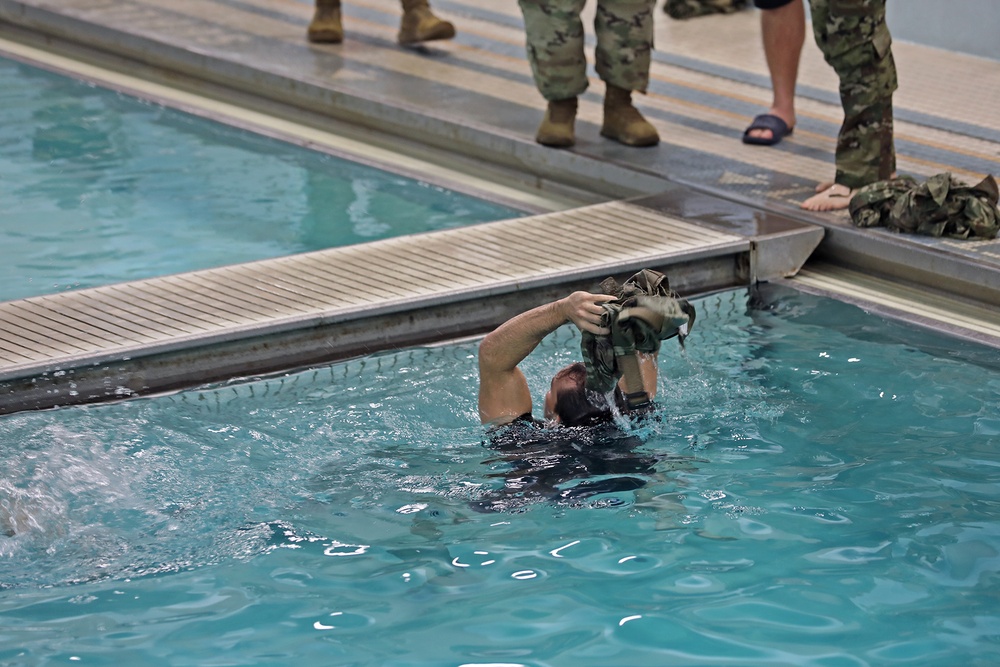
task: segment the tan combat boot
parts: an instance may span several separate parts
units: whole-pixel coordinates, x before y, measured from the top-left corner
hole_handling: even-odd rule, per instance
[[[341,43],[344,36],[341,19],[341,0],[315,0],[315,14],[307,30],[308,41],[316,43]]]
[[[604,103],[604,120],[600,135],[615,140],[630,146],[654,146],[660,141],[657,131],[641,114],[631,103],[631,92],[608,83]]]
[[[432,13],[427,0],[401,0],[403,12],[398,38],[398,42],[402,45],[406,45],[435,40],[450,39],[454,37],[456,33],[454,25],[437,17]]]
[[[561,100],[549,101],[543,120],[536,134],[536,141],[543,145],[560,148],[569,147],[575,144],[574,126],[578,103],[576,97]]]

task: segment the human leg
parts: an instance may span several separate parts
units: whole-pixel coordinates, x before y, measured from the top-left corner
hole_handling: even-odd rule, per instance
[[[761,10],[761,31],[763,47],[772,86],[772,104],[766,114],[780,119],[787,129],[784,134],[790,133],[796,122],[794,99],[800,58],[805,36],[805,15],[803,0],[757,0],[756,4]],[[781,138],[774,129],[763,128],[755,129],[749,128],[744,136],[744,142],[771,145],[779,142]]]
[[[606,93],[604,103],[604,118],[601,135],[631,146],[651,146],[660,142],[657,131],[632,104],[631,95],[633,91],[645,92],[648,87],[650,65],[653,46],[653,12],[656,0],[599,0],[595,18],[595,29],[597,40],[595,55],[597,73],[606,84]]]
[[[852,4],[853,12],[841,10],[839,5],[828,0],[810,0],[816,41],[840,79],[840,93],[844,116],[836,147],[836,173],[834,185],[803,202],[802,208],[820,211],[847,208],[853,190],[873,182],[890,178],[896,171],[893,132],[892,95],[898,84],[891,48],[891,37],[885,22],[885,0],[861,0]]]
[[[307,29],[307,37],[310,42],[319,43],[341,43],[343,39],[343,31],[341,19],[341,0],[315,0],[315,10],[314,15]]]
[[[577,106],[577,97],[585,91],[588,85],[584,47],[584,30],[580,15],[586,0],[518,0],[524,18],[528,56],[536,86],[549,105],[536,137],[538,143],[555,147],[568,147],[574,144],[574,125]]]
[[[428,0],[401,0],[403,12],[398,37],[398,42],[403,45],[418,43],[435,40],[450,39],[456,35],[454,24],[441,19],[432,13]]]

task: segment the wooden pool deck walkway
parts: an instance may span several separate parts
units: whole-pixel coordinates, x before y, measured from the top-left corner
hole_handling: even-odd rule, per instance
[[[286,130],[279,120],[364,140],[457,173],[467,164],[482,163],[510,187],[539,193],[538,203],[522,206],[537,216],[343,249],[0,304],[0,412],[125,396],[313,363],[392,346],[484,331],[526,304],[647,265],[668,269],[677,288],[693,292],[791,276],[806,289],[846,296],[867,308],[915,318],[930,317],[958,334],[995,345],[1000,338],[1000,241],[962,241],[913,237],[852,227],[845,213],[809,214],[796,205],[832,172],[834,143],[841,116],[835,77],[811,43],[802,56],[796,133],[774,148],[745,146],[738,140],[744,126],[771,101],[755,11],[674,22],[657,9],[657,40],[650,93],[635,100],[663,137],[654,149],[629,149],[599,137],[602,87],[597,79],[581,100],[576,147],[563,151],[540,147],[532,139],[544,105],[531,80],[519,11],[515,0],[435,0],[434,9],[457,24],[457,39],[408,50],[395,44],[399,0],[345,1],[346,42],[340,45],[310,45],[303,36],[313,9],[309,0],[0,0],[0,39],[120,74],[116,82],[76,71],[70,73],[222,121],[313,147],[313,138]],[[897,41],[894,47],[902,84],[894,99],[899,170],[922,178],[947,170],[971,182],[1000,171],[1000,62]],[[268,123],[150,91],[146,84],[162,84],[276,119]],[[620,239],[633,219],[642,221],[620,254],[611,253],[608,230]],[[462,186],[486,198],[498,198],[498,188]],[[913,293],[900,300],[888,295],[901,284]],[[8,56],[34,61],[23,49]]]

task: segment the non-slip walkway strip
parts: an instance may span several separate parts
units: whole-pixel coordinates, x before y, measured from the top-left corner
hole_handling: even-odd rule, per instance
[[[874,312],[918,323],[929,328],[994,347],[1000,348],[1000,321],[995,308],[987,307],[919,287],[886,280],[864,273],[825,263],[815,263],[797,274],[792,281],[798,288],[835,297]]]
[[[746,252],[751,245],[748,239],[690,224],[635,205],[615,202],[561,212],[484,224],[170,276],[0,303],[0,380],[4,381],[253,337],[358,318],[419,309],[443,303],[484,298],[575,278],[588,279],[645,266]]]

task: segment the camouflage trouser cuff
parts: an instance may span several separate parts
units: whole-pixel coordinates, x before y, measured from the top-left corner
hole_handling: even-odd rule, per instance
[[[544,88],[539,86],[539,91],[547,102],[555,102],[579,97],[586,91],[588,86],[586,80],[582,86],[572,88],[564,86],[557,88],[548,87]]]
[[[853,191],[880,180],[876,174],[872,175],[854,176],[842,173],[838,169],[835,180],[835,184],[843,186]]]
[[[637,82],[633,80],[626,80],[616,81],[611,77],[607,78],[601,77],[604,83],[628,91],[642,94],[646,94],[648,90],[648,81],[641,82]]]

